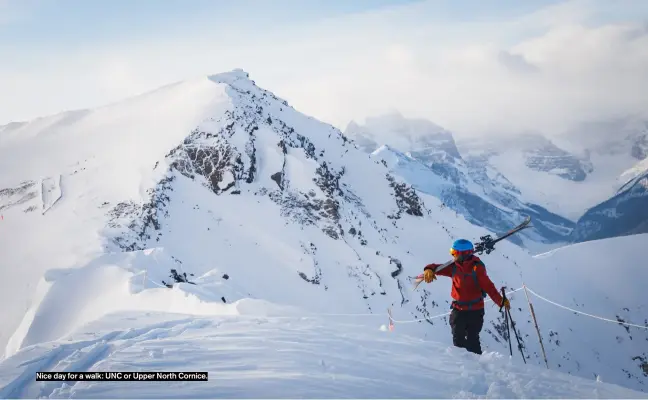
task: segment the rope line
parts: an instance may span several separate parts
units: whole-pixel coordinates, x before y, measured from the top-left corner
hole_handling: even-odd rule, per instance
[[[450,315],[452,313],[450,312],[446,312],[446,313],[420,319],[408,320],[398,320],[391,318],[391,321],[395,323],[411,323],[422,322]],[[520,287],[520,288],[515,289],[508,292],[505,294],[511,294],[524,289],[524,287]],[[484,301],[487,302],[492,302],[492,299],[489,298]]]
[[[628,326],[636,327],[648,330],[648,326],[644,326],[635,324],[618,321],[579,311],[552,301],[536,293],[527,286],[526,285],[527,290],[535,296],[540,299],[553,305],[573,312],[579,314],[594,318],[605,321]]]
[[[640,325],[611,319],[584,312],[565,306],[540,295],[524,284],[522,287],[510,291],[506,293],[508,295],[519,291],[525,288],[537,298],[557,307],[582,315],[608,322],[621,325],[635,327],[648,330],[648,326],[644,326]],[[386,314],[366,313],[316,313],[314,314],[288,316],[279,316],[263,317],[270,319],[281,319],[304,318],[327,317],[379,317],[384,318]],[[419,323],[439,318],[450,315],[451,311],[445,313],[419,319],[405,320],[401,320],[395,319],[388,314],[387,316],[392,323],[404,324],[411,323]],[[167,288],[147,277],[146,279],[159,287]],[[494,302],[489,297],[485,302]],[[255,318],[260,316],[251,316]]]
[[[151,282],[157,286],[161,288],[168,288],[168,287],[158,283],[147,277],[146,279]]]

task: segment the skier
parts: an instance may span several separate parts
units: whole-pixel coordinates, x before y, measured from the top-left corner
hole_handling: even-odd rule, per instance
[[[430,264],[424,267],[423,279],[427,283],[431,283],[438,276],[447,276],[452,278],[452,285],[451,296],[454,300],[451,305],[450,323],[453,339],[453,343],[456,347],[460,347],[477,354],[482,354],[479,336],[483,326],[485,312],[483,299],[488,295],[498,306],[510,309],[509,299],[504,300],[487,274],[484,263],[474,254],[474,246],[469,240],[459,239],[453,243],[450,253],[454,259],[454,264],[435,273],[435,268],[441,264]]]

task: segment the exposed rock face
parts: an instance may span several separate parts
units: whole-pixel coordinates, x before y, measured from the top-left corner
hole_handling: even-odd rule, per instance
[[[113,237],[113,244],[123,251],[143,250],[164,243],[177,199],[186,199],[180,193],[190,181],[191,188],[201,187],[208,196],[238,196],[272,202],[288,224],[319,229],[330,239],[349,247],[358,260],[345,266],[349,277],[353,278],[364,299],[378,294],[386,295],[381,277],[373,268],[371,263],[356,248],[370,245],[370,239],[376,247],[390,239],[377,220],[381,218],[396,227],[405,216],[419,218],[429,215],[421,199],[410,185],[382,170],[339,131],[323,124],[307,127],[300,126],[306,117],[299,115],[271,93],[260,89],[240,73],[212,78],[226,85],[233,107],[195,128],[156,165],[155,169],[161,177],[154,188],[148,191],[148,200],[143,204],[127,201],[119,203],[109,211],[109,228],[117,232]],[[312,271],[298,270],[297,275],[305,281],[328,290],[319,260],[322,256],[316,243],[303,241],[300,246],[304,256],[313,260]],[[383,180],[376,186],[368,186],[362,196],[356,192],[350,180],[363,176],[357,169],[355,178],[349,177],[346,163],[350,160],[359,161],[374,174],[378,171]],[[363,199],[369,197],[369,193],[390,200],[390,204],[380,210],[384,215],[373,215]],[[387,264],[395,259],[388,254],[375,256]],[[392,279],[400,279],[396,273]]]
[[[592,171],[591,166],[585,163],[566,151],[559,148],[548,140],[547,143],[535,148],[525,150],[526,166],[532,170],[551,173],[565,179],[579,182],[585,180],[588,173]]]
[[[0,189],[0,211],[13,207],[26,204],[38,196],[38,190],[34,181],[25,181],[20,183],[17,187]],[[29,206],[23,211],[28,212],[33,211],[33,206]]]
[[[516,155],[521,154],[526,167],[533,171],[543,172],[558,176],[564,179],[579,182],[585,180],[588,174],[593,171],[593,167],[586,157],[580,156],[565,150],[548,138],[538,133],[526,133],[505,137],[494,137],[474,144],[462,141],[462,147],[471,154],[468,159],[487,164],[491,158],[500,155],[512,154]]]

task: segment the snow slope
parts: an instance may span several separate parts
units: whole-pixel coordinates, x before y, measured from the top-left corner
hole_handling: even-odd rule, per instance
[[[633,176],[616,194],[609,199],[591,208],[578,220],[576,228],[572,233],[572,240],[576,242],[648,232],[648,168],[641,173],[638,165],[633,171]]]
[[[635,165],[631,168],[625,171],[621,175],[621,177],[626,183],[640,175],[648,171],[648,157]]]
[[[648,299],[645,295],[645,285],[648,280],[648,273],[643,262],[637,262],[636,253],[648,243],[648,233],[580,243],[553,250],[533,257],[532,261],[520,265],[523,278],[526,284],[541,296],[577,311],[600,316],[614,321],[632,323],[645,328],[624,325],[576,314],[531,296],[544,341],[550,368],[576,375],[593,377],[598,376],[605,382],[625,382],[624,385],[647,391],[648,373]],[[536,336],[532,334],[533,324],[524,300],[519,298],[520,306],[525,312],[524,323],[520,316],[520,322],[534,344],[534,352],[541,356],[541,351]]]
[[[499,353],[486,353],[480,357],[439,344],[410,336],[382,331],[375,326],[361,324],[345,318],[251,316],[243,312],[234,316],[217,315],[198,317],[180,314],[150,313],[119,313],[87,325],[76,333],[73,340],[35,346],[4,362],[0,371],[0,397],[88,398],[176,398],[181,397],[204,398],[556,398],[645,398],[645,394],[610,384],[566,375],[536,367],[521,368]],[[34,382],[35,371],[50,369],[61,371],[205,371],[209,373],[209,382]]]
[[[3,311],[0,332],[0,355],[29,305],[40,278],[46,270],[53,268],[71,268],[86,263],[105,250],[100,232],[107,222],[105,214],[113,203],[129,197],[139,202],[146,197],[145,189],[153,184],[150,180],[154,164],[187,135],[199,122],[223,109],[229,103],[224,87],[212,84],[206,79],[170,85],[151,93],[93,110],[74,111],[0,127],[0,213],[4,214],[0,226],[0,268],[4,278],[0,288],[0,304],[14,304]],[[58,175],[65,195],[42,216],[57,196],[50,196],[48,182],[59,183]]]
[[[222,352],[225,371],[253,369],[252,377],[270,376],[275,367],[254,356],[242,357],[263,343],[276,350],[265,331],[251,331],[248,319],[237,319],[221,338],[220,317],[253,314],[262,319],[285,319],[281,358],[287,360],[281,376],[300,377],[291,337],[324,340],[319,332],[345,338],[355,329],[359,338],[385,337],[377,329],[387,322],[386,311],[390,306],[397,321],[394,349],[409,354],[416,369],[425,368],[414,353],[414,345],[433,338],[439,351],[451,343],[447,319],[450,285],[442,279],[411,292],[409,277],[419,274],[426,263],[446,261],[451,240],[463,237],[474,240],[489,232],[471,224],[430,195],[415,191],[380,162],[367,156],[334,128],[297,112],[281,99],[255,85],[242,70],[173,85],[102,109],[71,113],[2,128],[0,134],[3,222],[0,294],[6,307],[0,322],[5,358],[0,365],[1,395],[27,396],[34,394],[66,396],[71,388],[49,384],[38,386],[28,377],[35,369],[150,368],[178,368],[179,359],[214,370],[218,361],[203,355],[209,349]],[[484,259],[495,285],[519,288],[521,268],[540,275],[525,282],[548,296],[577,296],[580,304],[600,305],[600,314],[611,315],[628,306],[624,317],[635,322],[642,314],[642,292],[631,292],[618,303],[600,303],[576,281],[554,289],[555,272],[542,274],[526,251],[506,241]],[[599,375],[606,381],[645,391],[647,382],[621,372],[638,373],[637,361],[625,356],[637,353],[635,340],[617,341],[614,326],[579,347],[555,347],[551,355],[573,361],[551,367],[586,379]],[[546,380],[524,380],[540,373],[532,369],[520,373],[519,382],[485,387],[481,382],[499,374],[504,362],[482,357],[487,373],[473,377],[469,356],[461,353],[457,366],[473,384],[461,382],[438,389],[440,393],[472,393],[500,397],[532,395],[525,391],[558,382],[574,397],[617,393],[616,388],[548,373]],[[482,340],[487,352],[508,353],[502,317],[489,302]],[[528,314],[520,307],[512,311],[519,321],[528,363],[543,367],[532,325],[523,322]],[[37,183],[41,178],[61,175],[61,197],[45,214],[30,212],[43,206]],[[625,264],[617,252],[598,244],[596,264],[579,267],[604,269],[610,262]],[[565,318],[550,329],[590,336],[592,326]],[[646,272],[632,270],[633,274],[621,274],[611,291],[643,284]],[[354,383],[386,378],[362,368],[351,371],[334,363]],[[403,384],[390,393],[413,396],[430,390],[428,375],[417,390]],[[377,364],[365,347],[352,357],[355,362]],[[131,384],[135,395],[156,397],[165,394]],[[334,385],[304,386],[304,390],[333,395]],[[174,270],[191,281],[166,287]],[[597,352],[620,354],[613,364],[592,355]],[[304,314],[322,319],[311,326],[293,318]],[[335,347],[346,354],[326,353],[349,361],[344,341]],[[398,365],[398,354],[382,352],[383,359]],[[74,390],[98,388],[97,384],[76,384]],[[515,305],[523,302],[519,292],[511,296]],[[336,328],[340,320],[357,327]],[[515,368],[525,368],[516,354]],[[242,387],[241,381],[231,381],[232,387]],[[249,382],[249,397],[257,394]]]
[[[533,362],[538,355],[529,358],[530,366],[522,365],[516,348],[513,359],[508,357],[506,346],[488,350],[480,357],[452,347],[440,335],[431,340],[411,333],[405,321],[397,320],[394,331],[387,331],[385,314],[357,313],[313,313],[304,307],[287,307],[244,297],[226,305],[217,300],[218,284],[200,289],[185,283],[170,289],[156,287],[153,280],[143,279],[136,269],[170,261],[161,249],[147,251],[105,256],[78,270],[49,272],[50,286],[31,326],[32,333],[45,334],[18,353],[0,363],[0,397],[97,398],[124,397],[150,398],[169,397],[238,397],[337,398],[341,397],[422,398],[438,397],[487,398],[645,398],[646,394],[611,384],[617,377],[612,366],[633,355],[619,350],[619,346],[604,345],[614,335],[629,343],[634,338],[637,353],[645,349],[634,327],[627,331],[622,327],[575,315],[533,298],[551,369]],[[583,271],[573,257],[594,265],[600,253],[583,259],[591,243],[564,248],[534,258],[530,266],[521,270],[537,292],[551,292],[555,299],[578,309],[609,309],[625,306],[627,298],[641,298],[641,284],[599,300],[592,292],[608,293],[606,285],[626,285],[624,277],[598,279],[591,273],[585,280],[590,292],[585,296],[571,296],[573,278]],[[210,382],[169,383],[165,382],[34,382],[36,371],[208,371]],[[532,332],[525,314],[515,309],[522,298],[515,293],[513,314],[523,332]],[[625,238],[598,243],[597,248],[613,246],[621,250],[644,238]],[[593,380],[577,376],[576,367],[590,368],[596,359],[602,359]],[[534,338],[522,333],[526,354],[533,350]],[[556,274],[562,274],[560,291],[553,290]],[[561,348],[569,348],[569,360],[559,353]],[[597,350],[584,359],[595,341]]]

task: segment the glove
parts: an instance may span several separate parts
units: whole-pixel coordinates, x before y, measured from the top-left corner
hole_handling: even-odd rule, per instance
[[[506,308],[506,310],[510,310],[510,303],[508,299],[504,299],[501,306],[502,307]]]
[[[431,269],[426,269],[425,268],[423,276],[426,283],[429,283],[437,279],[435,272]]]

